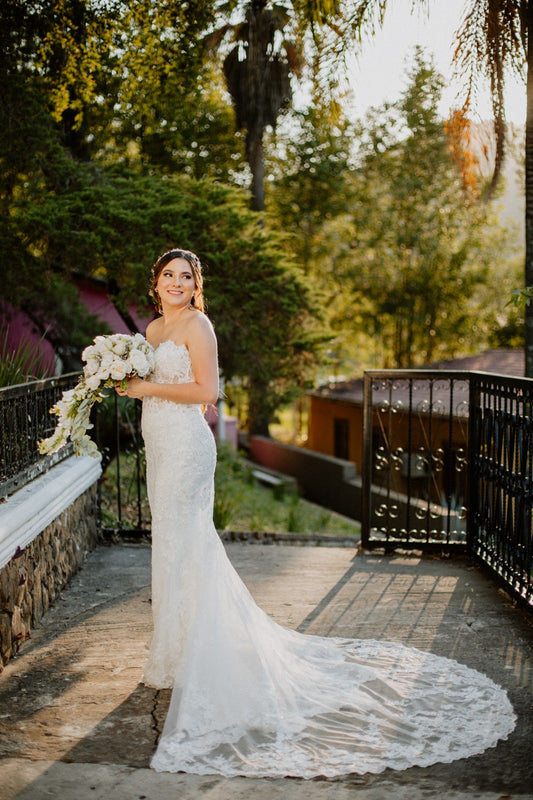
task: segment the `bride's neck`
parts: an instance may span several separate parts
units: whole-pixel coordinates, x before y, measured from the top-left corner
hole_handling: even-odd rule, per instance
[[[190,311],[194,310],[192,306],[189,305],[181,308],[174,308],[163,312],[162,317],[164,327],[167,328],[173,327],[182,322],[188,316]]]

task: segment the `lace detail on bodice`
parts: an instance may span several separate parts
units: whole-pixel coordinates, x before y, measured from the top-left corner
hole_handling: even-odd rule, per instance
[[[187,346],[184,344],[177,345],[173,340],[166,340],[159,345],[155,351],[155,368],[150,378],[150,382],[161,383],[186,383],[194,381],[194,376],[191,362]]]
[[[478,753],[510,735],[515,723],[513,709],[504,690],[482,674],[450,660],[390,642],[325,638],[300,634],[275,624],[256,604],[229,561],[213,523],[213,479],[216,455],[214,439],[199,407],[148,398],[143,404],[143,434],[146,446],[148,492],[152,516],[152,600],[154,631],[143,681],[158,688],[174,687],[168,714],[152,765],[156,770],[257,777],[336,775],[371,772],[451,761]],[[168,341],[156,349],[156,367],[151,379],[157,382],[186,382],[194,379],[187,347]]]
[[[151,383],[174,384],[190,383],[194,381],[194,375],[189,353],[186,344],[177,345],[171,340],[165,340],[155,350],[155,368],[149,379]],[[148,396],[143,399],[143,407],[170,405],[182,411],[188,408],[199,408],[198,404],[180,404],[157,397]]]

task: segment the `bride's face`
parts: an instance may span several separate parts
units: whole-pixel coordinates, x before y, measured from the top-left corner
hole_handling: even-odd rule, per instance
[[[187,260],[182,258],[175,258],[166,265],[162,270],[156,284],[156,289],[163,307],[174,308],[187,307],[191,302],[196,286],[194,277],[191,266]]]

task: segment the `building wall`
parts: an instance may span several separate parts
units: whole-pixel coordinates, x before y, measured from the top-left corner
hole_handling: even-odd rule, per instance
[[[88,553],[95,547],[98,538],[96,484],[93,484],[25,547],[16,551],[11,559],[0,572],[0,671],[17,651],[22,643],[56,599],[74,573],[79,569]]]
[[[426,414],[414,412],[410,420],[408,413],[399,411],[394,414],[393,425],[389,427],[388,410],[384,412],[374,409],[372,425],[372,447],[373,457],[372,482],[378,484],[393,479],[394,492],[407,493],[408,483],[419,482],[421,490],[428,484],[428,474],[418,468],[424,463],[417,460],[417,453],[426,454],[430,449],[434,457],[430,489],[432,502],[439,502],[444,491],[451,492],[463,500],[466,492],[466,477],[455,468],[454,458],[466,453],[468,437],[468,420],[454,417],[451,424],[447,417],[432,416],[431,425]],[[332,456],[340,456],[335,451],[335,419],[347,420],[349,432],[349,450],[341,456],[354,463],[358,473],[362,474],[363,450],[363,406],[352,401],[311,396],[309,422],[308,449]],[[386,453],[402,450],[414,454],[411,471],[409,477],[405,466],[387,472],[377,469],[379,462],[379,449],[384,445]]]
[[[363,408],[353,403],[321,397],[310,396],[308,440],[307,445],[309,449],[333,456],[339,456],[335,452],[335,419],[347,419],[349,432],[348,441],[348,453],[343,456],[356,464],[359,472],[362,464]]]

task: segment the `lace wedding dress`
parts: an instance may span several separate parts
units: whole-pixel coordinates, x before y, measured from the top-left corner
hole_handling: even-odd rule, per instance
[[[514,713],[505,692],[487,677],[459,663],[395,643],[309,636],[279,626],[260,610],[230,563],[212,522],[215,443],[199,407],[146,397],[143,404],[143,435],[146,442],[148,487],[152,516],[152,593],[154,632],[143,681],[154,688],[173,687],[169,711],[152,765],[155,770],[231,776],[331,776],[349,773],[380,772],[388,767],[396,769],[447,762],[479,753],[507,737],[514,727]],[[168,341],[157,347],[154,382],[191,382],[192,371],[187,348]]]

